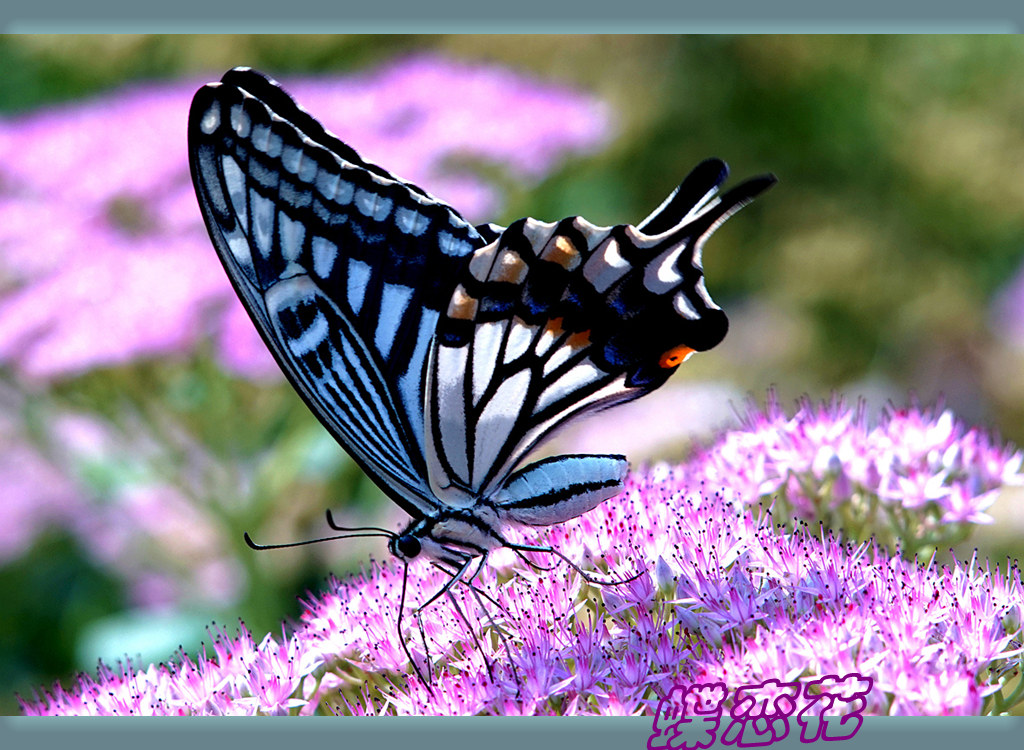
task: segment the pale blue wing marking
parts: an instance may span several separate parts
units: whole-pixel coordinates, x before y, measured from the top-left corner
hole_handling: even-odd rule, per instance
[[[564,522],[585,513],[621,491],[629,466],[624,457],[615,455],[584,455],[580,456],[558,456],[540,460],[512,474],[492,499],[495,504],[509,520],[527,525],[546,526]]]

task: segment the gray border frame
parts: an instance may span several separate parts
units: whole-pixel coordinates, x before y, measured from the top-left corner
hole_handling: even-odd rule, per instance
[[[6,717],[0,724],[0,746],[8,749],[66,747],[71,744],[83,750],[106,750],[119,746],[145,747],[149,750],[180,750],[183,740],[193,748],[223,747],[226,733],[243,748],[279,748],[286,743],[294,743],[296,731],[305,740],[358,747],[367,744],[404,750],[441,750],[486,748],[490,750],[564,750],[567,746],[593,750],[643,750],[653,730],[651,717],[476,717],[444,718],[406,717],[373,718],[333,717],[236,719],[232,718],[209,718],[184,721],[172,718],[93,718],[71,717],[50,718]],[[866,717],[857,735],[839,745],[825,745],[836,750],[856,750],[860,748],[905,750],[909,742],[935,750],[970,747],[1013,747],[1024,732],[1024,717]],[[798,725],[791,721],[789,734],[784,740],[767,747],[786,750],[810,746],[800,743]],[[717,741],[711,748],[728,748]]]
[[[764,1],[735,0],[726,7],[706,4],[687,9],[675,0],[635,0],[627,5],[576,2],[555,7],[549,1],[521,0],[514,5],[484,6],[473,0],[448,0],[426,4],[408,0],[381,0],[373,5],[301,0],[262,6],[249,3],[211,9],[209,1],[179,0],[171,4],[145,5],[133,0],[95,0],[86,6],[67,0],[40,0],[0,8],[0,29],[7,32],[381,32],[643,32],[648,31],[702,33],[784,32],[1013,33],[1024,27],[1024,8],[1007,0],[976,0],[972,3],[935,0],[926,4],[875,0],[832,8],[810,0],[772,3],[769,19]],[[278,748],[298,731],[306,738],[359,743],[370,741],[389,747],[418,750],[485,747],[489,750],[563,748],[566,744],[594,748],[644,748],[653,728],[651,718],[389,718],[385,719],[311,718],[295,723],[288,719],[213,719],[182,721],[164,718],[112,719],[2,717],[0,721],[0,748],[107,748],[123,745],[145,745],[147,750],[178,749],[185,735],[192,745],[222,747],[226,734],[246,748]],[[1024,718],[934,718],[868,717],[855,737],[845,742],[842,748],[904,748],[909,738],[934,750],[965,747],[968,743],[1009,747],[1024,734]],[[792,729],[779,748],[801,746]]]
[[[763,33],[1015,33],[1024,28],[1024,7],[1009,0],[975,0],[969,4],[958,0],[870,0],[832,5],[811,0],[777,0],[769,5],[761,0],[734,0],[727,4],[692,3],[685,5],[677,0],[633,0],[629,3],[534,0],[487,4],[474,0],[434,0],[428,4],[411,0],[375,0],[356,3],[349,0],[291,0],[287,3],[254,1],[211,4],[208,0],[177,0],[172,3],[146,4],[131,0],[98,0],[85,4],[71,0],[40,0],[15,2],[0,7],[0,30],[19,33],[58,32],[154,32],[280,33],[287,32],[413,32],[592,33],[596,32]]]

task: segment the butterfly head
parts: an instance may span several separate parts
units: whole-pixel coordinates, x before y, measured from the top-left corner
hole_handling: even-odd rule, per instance
[[[431,547],[430,531],[432,526],[432,519],[428,517],[416,518],[398,533],[392,532],[388,541],[388,550],[395,557],[404,562],[408,562],[421,556],[434,557]]]
[[[502,544],[501,537],[495,533],[494,528],[498,523],[493,513],[486,506],[472,507],[464,508],[442,507],[427,515],[415,519],[400,532],[391,534],[388,543],[389,552],[401,561],[406,562],[422,557],[457,569],[473,558],[481,555]]]
[[[420,541],[414,533],[405,532],[394,536],[389,540],[388,548],[392,555],[404,561],[415,559],[422,552],[422,545]]]

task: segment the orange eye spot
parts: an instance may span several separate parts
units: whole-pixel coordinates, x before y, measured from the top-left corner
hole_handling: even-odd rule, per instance
[[[686,359],[689,354],[695,352],[695,350],[684,345],[680,345],[664,353],[659,360],[659,366],[666,369],[672,368],[678,366]]]

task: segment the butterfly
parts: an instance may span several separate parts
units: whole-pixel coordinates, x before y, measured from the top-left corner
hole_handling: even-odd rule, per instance
[[[497,548],[554,551],[508,541],[502,532],[509,525],[550,526],[577,517],[620,492],[629,467],[622,455],[561,455],[519,466],[527,454],[573,418],[643,396],[659,387],[693,353],[715,347],[727,333],[727,317],[706,290],[700,252],[709,236],[730,216],[776,180],[771,174],[758,177],[716,196],[729,171],[717,158],[701,162],[657,209],[637,225],[597,226],[576,215],[551,224],[526,217],[505,226],[469,224],[454,208],[360,156],[300,107],[276,82],[248,68],[236,68],[195,94],[188,123],[190,170],[207,229],[234,288],[285,375],[323,425],[379,487],[413,519],[403,531],[373,530],[387,537],[390,552],[404,562],[425,555],[453,575],[442,594]]]

